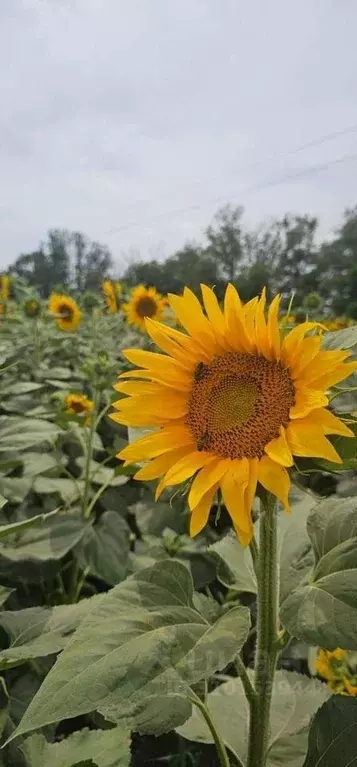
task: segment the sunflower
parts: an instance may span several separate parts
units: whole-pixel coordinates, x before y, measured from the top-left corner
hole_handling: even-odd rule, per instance
[[[8,275],[4,274],[0,276],[0,298],[6,300],[4,301],[8,300],[9,296],[9,279]]]
[[[157,292],[155,288],[146,288],[143,284],[132,289],[129,302],[125,304],[121,307],[126,314],[128,323],[137,327],[142,330],[146,329],[145,323],[147,318],[154,320],[160,319],[165,308],[166,302],[162,295]]]
[[[24,312],[27,317],[35,318],[38,317],[41,312],[41,302],[34,298],[30,298],[25,301],[23,308]]]
[[[68,296],[55,293],[50,296],[48,307],[50,312],[56,315],[58,328],[65,331],[72,331],[76,330],[80,323],[81,319],[81,312],[78,305],[74,299]]]
[[[240,540],[245,546],[252,538],[251,508],[258,482],[289,508],[290,477],[287,469],[294,464],[293,456],[318,457],[341,464],[341,458],[327,438],[328,433],[354,437],[350,429],[329,410],[326,390],[356,370],[357,362],[345,362],[350,352],[321,350],[321,334],[317,323],[305,322],[297,326],[282,339],[278,321],[280,297],[275,297],[266,313],[266,291],[243,306],[233,285],[227,285],[223,312],[212,290],[203,284],[202,290],[205,315],[196,296],[186,287],[183,296],[169,295],[169,304],[188,334],[148,319],[147,328],[153,341],[167,353],[163,355],[138,349],[125,350],[124,355],[132,363],[142,368],[123,373],[121,377],[143,379],[121,382],[114,388],[127,395],[114,404],[118,411],[111,417],[124,425],[154,427],[156,432],[148,434],[123,449],[117,457],[128,463],[151,461],[134,475],[136,479],[150,480],[161,477],[156,494],[157,499],[163,489],[193,479],[188,496],[188,503],[191,513],[190,535],[198,534],[206,524],[213,499],[219,488]]]
[[[93,402],[87,396],[82,394],[71,393],[66,396],[65,401],[66,414],[73,416],[85,416],[84,424],[88,424],[90,421],[90,416],[93,409]]]
[[[107,306],[109,313],[114,314],[118,311],[117,299],[117,295],[116,286],[111,280],[105,280],[102,284],[102,289],[104,293],[106,298]]]
[[[316,659],[314,665],[317,674],[325,680],[332,691],[336,693],[357,696],[357,682],[356,653],[349,652],[340,648],[330,651],[320,648],[317,653]]]

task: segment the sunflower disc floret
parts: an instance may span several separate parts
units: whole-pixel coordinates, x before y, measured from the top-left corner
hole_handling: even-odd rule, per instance
[[[290,477],[288,470],[294,463],[294,457],[317,457],[341,464],[341,459],[327,436],[331,434],[354,436],[351,430],[328,409],[327,390],[357,369],[357,362],[345,362],[350,355],[345,351],[323,351],[321,329],[317,322],[305,322],[296,326],[283,339],[279,326],[280,296],[275,297],[267,310],[265,293],[243,305],[233,285],[227,287],[222,311],[213,290],[202,285],[204,312],[197,297],[187,288],[182,296],[169,295],[169,303],[186,333],[147,319],[146,327],[153,341],[165,354],[133,349],[124,352],[127,359],[140,368],[121,374],[125,379],[114,388],[127,395],[114,404],[117,410],[111,418],[129,426],[152,427],[156,430],[129,445],[117,456],[127,463],[149,462],[134,475],[136,479],[150,480],[158,478],[157,499],[164,488],[191,481],[188,502],[191,513],[190,533],[195,536],[205,526],[215,494],[220,490],[241,542],[246,545],[252,537],[251,509],[258,482],[289,508]]]

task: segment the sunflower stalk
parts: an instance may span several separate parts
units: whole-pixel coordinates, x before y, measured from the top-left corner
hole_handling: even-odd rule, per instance
[[[215,744],[221,767],[230,767],[231,764],[225,744],[218,730],[217,729],[209,711],[205,703],[195,694],[193,690],[190,690],[189,701],[199,709],[208,726]],[[239,767],[243,767],[240,761],[236,761]]]
[[[82,513],[84,518],[86,519],[90,516],[91,510],[91,506],[89,503],[89,498],[91,483],[91,466],[93,455],[93,441],[97,424],[97,420],[96,416],[98,411],[100,396],[100,391],[98,387],[94,385],[93,390],[93,406],[86,447],[85,461],[84,478],[84,487],[82,501]]]
[[[278,625],[278,614],[277,610],[278,596],[277,555],[277,529],[276,498],[267,492],[261,502],[260,525],[260,541],[257,573],[258,579],[257,610],[257,642],[254,671],[254,687],[256,695],[250,699],[250,722],[247,767],[265,767],[267,757],[270,723],[270,716],[272,692],[277,660],[280,648],[277,629]]]

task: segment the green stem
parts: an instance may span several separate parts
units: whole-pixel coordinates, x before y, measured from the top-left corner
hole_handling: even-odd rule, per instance
[[[246,697],[251,706],[253,705],[256,699],[256,692],[251,681],[246,668],[243,661],[239,655],[235,660],[235,665],[237,673],[242,683]]]
[[[258,562],[259,552],[257,542],[255,537],[253,533],[253,535],[252,539],[249,545],[252,561],[255,574],[258,578]]]
[[[213,738],[220,761],[221,767],[230,767],[230,762],[226,747],[211,717],[211,715],[205,703],[191,690],[190,691],[189,700],[200,710],[205,720]]]
[[[84,486],[82,504],[82,513],[84,518],[89,518],[91,510],[88,502],[91,484],[91,465],[93,453],[93,440],[97,424],[97,415],[100,393],[97,387],[95,388],[93,398],[93,407],[91,421],[88,434],[88,439],[86,447],[84,479]]]
[[[272,692],[278,652],[277,632],[278,618],[277,607],[278,595],[277,560],[277,529],[276,498],[268,493],[261,503],[260,524],[260,537],[258,567],[257,622],[257,642],[254,671],[254,685],[256,697],[250,704],[250,723],[247,767],[265,767],[268,749]]]

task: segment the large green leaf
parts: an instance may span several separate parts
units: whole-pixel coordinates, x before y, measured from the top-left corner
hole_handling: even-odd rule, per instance
[[[281,621],[290,633],[310,644],[332,649],[340,646],[349,649],[356,649],[357,620],[357,499],[340,499],[332,498],[323,501],[314,508],[310,514],[307,525],[308,533],[313,545],[317,561],[310,581],[298,587],[286,598],[281,607]]]
[[[320,708],[313,720],[310,730],[307,756],[303,767],[356,767],[357,763],[357,700],[353,697],[334,695]]]
[[[0,625],[8,635],[9,647],[0,651],[0,668],[4,669],[24,663],[31,659],[38,658],[53,654],[62,650],[71,635],[87,615],[95,606],[102,597],[95,596],[85,599],[74,605],[63,605],[50,608],[44,607],[33,607],[16,611],[0,611]]]
[[[27,739],[21,748],[27,760],[28,767],[73,767],[88,761],[92,765],[99,767],[129,767],[130,761],[130,732],[122,727],[115,727],[107,730],[91,730],[87,728],[73,733],[67,738],[58,743],[48,743],[43,735],[34,735]]]
[[[33,486],[34,491],[40,495],[53,494],[58,493],[65,503],[72,503],[80,497],[83,491],[83,482],[79,482],[68,478],[57,478],[39,476],[35,478]]]
[[[0,539],[6,537],[10,535],[17,534],[31,527],[39,525],[40,526],[44,523],[48,524],[50,518],[57,514],[57,510],[56,510],[47,514],[40,514],[25,520],[5,525],[0,525]]]
[[[17,562],[28,559],[38,561],[59,560],[76,545],[83,535],[88,524],[82,518],[59,513],[55,516],[48,514],[49,519],[45,519],[42,525],[34,525],[19,523],[23,528],[31,526],[31,530],[26,530],[20,538],[0,549],[0,554],[2,558]]]
[[[129,578],[106,594],[83,622],[52,669],[26,712],[17,732],[22,734],[59,720],[97,710],[106,718],[116,723],[127,721],[138,730],[158,733],[170,730],[190,716],[190,705],[186,699],[188,686],[208,677],[216,670],[224,668],[236,655],[246,638],[250,623],[249,610],[239,607],[223,615],[211,626],[194,606],[192,578],[185,565],[173,560],[158,563]]]
[[[280,555],[280,602],[283,603],[293,590],[297,587],[309,576],[314,564],[314,554],[307,530],[307,521],[309,512],[316,502],[314,498],[306,494],[300,495],[298,501],[292,504],[292,514],[283,513],[279,515],[280,539],[279,543]]]
[[[9,452],[21,449],[27,449],[43,442],[52,442],[62,430],[56,424],[40,419],[12,416],[0,416],[0,452]]]
[[[28,452],[22,454],[23,470],[23,476],[35,476],[46,473],[48,471],[55,468],[58,464],[58,461],[55,455],[48,453],[28,451]]]
[[[319,682],[293,672],[278,671],[275,678],[272,701],[270,740],[266,767],[300,767],[307,749],[308,727],[311,717],[319,706],[325,701],[329,694],[326,686]],[[239,679],[234,679],[221,685],[208,695],[207,703],[214,722],[226,744],[245,764],[246,756],[249,713],[246,699]],[[211,743],[212,736],[200,712],[194,708],[191,718],[184,724],[177,731],[188,740]]]
[[[122,581],[128,573],[128,565],[130,546],[130,530],[125,520],[113,511],[104,512],[97,523],[88,527],[76,551],[77,557],[83,568],[89,567],[91,574],[98,577],[113,587]]]
[[[16,396],[26,394],[30,392],[37,391],[43,388],[43,384],[27,381],[19,381],[14,383],[13,382],[9,385],[8,389],[8,393],[12,396]]]
[[[255,594],[257,591],[257,584],[249,548],[242,547],[234,533],[230,533],[223,538],[209,547],[209,551],[214,556],[217,561],[217,576],[222,584],[239,592],[249,592]]]
[[[333,350],[344,349],[353,351],[357,344],[357,325],[337,331],[324,334],[322,344],[323,348]]]
[[[0,475],[0,493],[9,501],[15,504],[21,504],[30,491],[32,486],[33,481],[31,477],[9,477]]]

